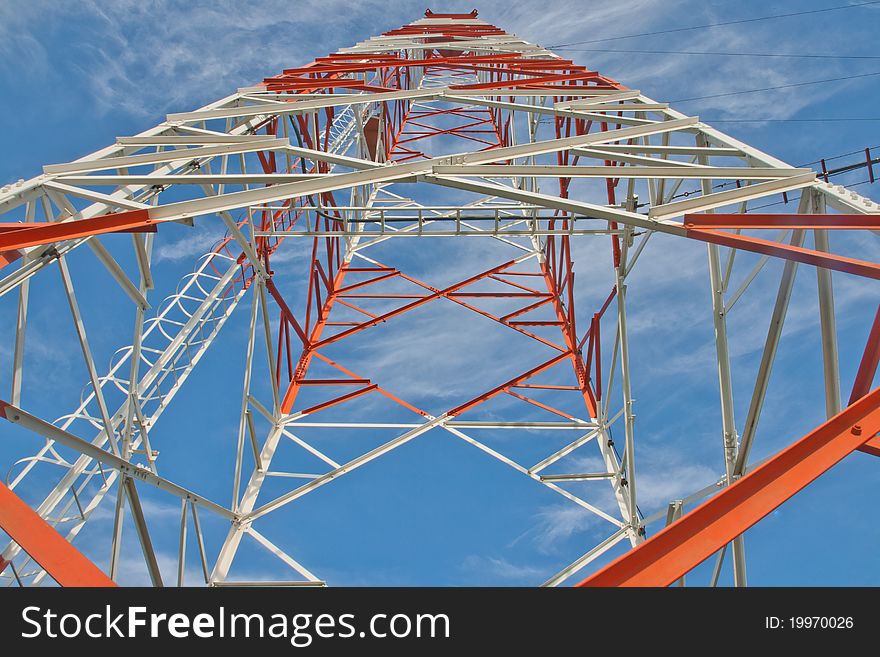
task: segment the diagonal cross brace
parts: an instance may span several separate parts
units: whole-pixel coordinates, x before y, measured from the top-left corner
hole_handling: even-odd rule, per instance
[[[880,389],[878,387],[787,448],[783,450],[706,502],[582,582],[577,586],[603,587],[610,586],[668,586],[741,534],[849,454],[862,446],[880,431]]]

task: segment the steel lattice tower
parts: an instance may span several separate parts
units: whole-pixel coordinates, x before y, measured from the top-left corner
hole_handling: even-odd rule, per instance
[[[246,584],[235,575],[236,555],[247,540],[278,556],[278,584],[323,585],[322,575],[296,560],[264,526],[301,499],[434,430],[443,431],[600,518],[606,538],[558,573],[547,573],[547,586],[566,582],[619,543],[635,548],[587,581],[600,584],[669,584],[714,553],[732,560],[735,584],[746,583],[743,531],[856,448],[880,456],[880,390],[870,391],[880,354],[879,310],[847,405],[841,404],[831,272],[854,274],[875,286],[880,265],[830,252],[827,231],[880,229],[880,205],[735,140],[704,123],[468,14],[427,13],[422,19],[272,77],[192,112],[172,114],[160,125],[72,162],[44,167],[44,175],[4,188],[0,194],[0,293],[18,296],[13,364],[10,399],[0,409],[5,419],[46,440],[37,452],[15,464],[3,492],[0,525],[12,538],[0,561],[10,582],[38,585],[49,575],[63,585],[111,582],[71,545],[99,508],[113,514],[108,576],[119,575],[123,521],[132,522],[154,584],[163,581],[148,528],[156,523],[137,491],[154,486],[181,501],[178,583],[183,581],[188,530],[195,534],[206,584]],[[670,505],[667,528],[645,540],[652,517],[641,517],[626,303],[627,278],[654,233],[707,244],[722,420],[722,461],[718,483]],[[369,371],[355,371],[333,356],[333,346],[354,344],[370,331],[438,303],[477,315],[517,338],[518,357],[529,365],[503,381],[486,380],[481,393],[439,412],[428,412]],[[232,470],[227,472],[232,503],[211,500],[161,475],[151,431],[235,312],[247,317],[247,345],[235,374],[217,385],[243,386]],[[817,270],[828,422],[758,466],[748,460],[799,263]],[[57,274],[90,378],[79,406],[51,423],[28,411],[26,345],[29,287]],[[785,263],[746,419],[735,418],[726,311],[770,257]],[[126,332],[108,370],[95,361],[75,289],[79,286],[67,260],[86,248],[96,257],[107,285],[121,288],[134,310],[134,340]],[[177,224],[220,220],[229,232],[165,298],[151,307],[163,266],[152,258],[154,234]],[[438,239],[456,243],[473,239],[496,242],[504,255],[477,273],[433,285],[387,257],[396,250],[430,258]],[[614,282],[596,307],[575,310],[575,259],[578,240],[599,242]],[[533,461],[521,462],[479,436],[482,431],[569,436]],[[362,428],[385,432],[380,444],[343,459],[309,436]],[[750,203],[800,192],[797,214],[755,214]],[[764,255],[736,293],[728,291],[737,252]],[[569,485],[597,479],[615,501],[612,513]],[[279,471],[288,450],[306,452],[320,467],[318,472]],[[201,532],[206,513],[229,524],[222,542],[208,545]],[[572,472],[567,459],[588,450],[599,456],[601,472]],[[510,418],[485,410],[505,395],[520,404]],[[305,254],[296,277],[281,271],[295,249]],[[686,181],[699,185],[700,194],[676,195]],[[431,349],[431,335],[412,335]]]

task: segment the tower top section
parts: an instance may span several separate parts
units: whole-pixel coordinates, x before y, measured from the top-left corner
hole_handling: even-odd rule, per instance
[[[425,14],[425,18],[452,19],[475,19],[478,15],[478,10],[474,9],[469,13],[464,14],[462,13],[435,13],[430,9],[426,9]]]

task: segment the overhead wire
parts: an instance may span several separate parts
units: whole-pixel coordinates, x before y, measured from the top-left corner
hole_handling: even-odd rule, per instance
[[[826,117],[824,118],[785,118],[787,119],[771,118],[739,119],[703,118],[700,120],[709,123],[757,123],[774,122],[778,123],[793,122],[865,122],[880,121],[880,117]]]
[[[818,9],[786,13],[767,16],[731,20],[693,26],[667,29],[649,32],[630,34],[571,42],[549,46],[552,49],[560,49],[568,46],[603,42],[631,38],[677,33],[702,29],[770,20],[817,14],[880,4],[880,0],[872,0],[865,2],[841,5]]]
[[[557,48],[579,52],[598,52],[622,54],[661,54],[684,55],[719,56],[750,57],[781,58],[837,59],[856,60],[880,60],[880,55],[844,55],[805,53],[763,53],[741,52],[699,51],[664,50],[622,49],[592,48]]]
[[[753,211],[766,208],[789,203],[795,201],[795,199],[790,199],[787,201],[783,200],[770,203],[750,208],[750,211]],[[873,182],[869,179],[867,179],[859,182],[843,185],[839,185],[847,189],[848,189]]]
[[[675,99],[668,102],[672,103],[687,102],[691,101],[725,97],[791,88],[834,82],[870,77],[880,76],[880,71],[858,74],[846,76],[779,85],[768,87],[720,93],[694,97]]]
[[[880,148],[877,146],[867,148],[824,158],[807,163],[798,165],[796,168],[805,168],[817,163],[831,161],[858,154],[862,154]],[[694,189],[674,195],[669,199],[685,198],[694,194],[701,193],[700,189]],[[712,186],[713,190],[723,189],[732,185],[736,185],[736,181],[727,181],[729,182],[718,183]],[[784,200],[752,208],[753,211],[762,208],[787,203],[788,201]],[[842,186],[847,188],[873,182],[870,178],[860,182]],[[836,171],[832,170],[827,172],[827,176],[831,177],[848,171]]]

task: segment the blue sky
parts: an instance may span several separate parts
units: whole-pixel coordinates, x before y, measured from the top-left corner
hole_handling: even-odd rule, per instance
[[[43,164],[68,161],[161,121],[165,113],[195,108],[246,84],[415,19],[425,10],[423,4],[398,2],[188,2],[56,2],[0,3],[0,91],[5,100],[0,183],[36,175]],[[595,519],[441,431],[434,431],[358,473],[342,479],[275,518],[262,531],[330,584],[538,584],[602,538]],[[646,514],[713,481],[721,470],[720,424],[704,246],[656,236],[633,275],[628,294],[641,506]],[[875,458],[856,453],[746,534],[751,584],[880,584],[872,557],[880,534],[875,497],[880,476]],[[335,351],[352,370],[376,376],[382,384],[436,413],[534,364],[521,355],[517,341],[448,303],[371,331],[359,346]],[[877,117],[880,76],[674,105],[703,118],[732,135],[795,165],[880,144],[880,122],[796,122],[728,123],[723,120]],[[218,501],[228,501],[249,296],[151,435],[161,455],[162,473]],[[549,45],[828,6],[835,2],[761,3],[641,2],[480,3],[480,17],[532,42]],[[660,101],[880,71],[880,61],[661,55],[559,51]],[[869,55],[880,23],[880,5],[817,15],[578,46],[584,48]],[[767,456],[820,423],[824,415],[814,269],[801,266],[753,457]],[[24,408],[51,420],[74,407],[86,378],[55,272],[33,285]],[[104,363],[131,338],[131,303],[104,276],[93,258],[80,254],[70,258],[97,362]],[[771,262],[730,316],[739,429],[742,425],[782,265]],[[462,244],[407,242],[406,254],[384,247],[371,253],[436,286],[466,277],[503,253],[496,245],[475,240]],[[848,393],[879,295],[875,283],[835,273],[843,389]],[[219,222],[205,220],[192,231],[175,225],[156,236],[157,298],[167,294],[222,232]],[[578,309],[585,318],[611,286],[606,243],[578,243]],[[143,489],[163,564],[171,580],[179,509],[174,499]],[[78,544],[103,567],[107,561],[111,500]],[[4,469],[39,446],[35,437],[0,426],[0,462]],[[244,543],[239,578],[259,577],[278,564],[255,544]],[[877,261],[880,253],[874,236],[832,236],[833,246]],[[341,435],[327,446],[340,460],[390,435]],[[0,298],[4,334],[0,343],[0,371],[9,372],[14,295]],[[292,247],[275,269],[285,276],[283,289],[294,296],[303,254]],[[144,582],[136,539],[128,528],[124,582]],[[347,413],[370,411],[406,422],[413,418],[366,398]],[[202,514],[210,551],[225,534],[225,524]],[[486,442],[525,456],[530,447],[491,435]],[[859,192],[879,200],[877,186],[859,185]],[[746,254],[736,266],[742,275],[754,261]],[[441,9],[471,10],[470,3],[450,3]],[[706,582],[705,565],[695,572],[693,582]],[[856,183],[867,177],[859,171],[841,182]],[[195,583],[199,574],[193,558],[189,580]],[[123,237],[112,236],[105,243],[122,246]],[[407,345],[388,354],[387,344]]]

